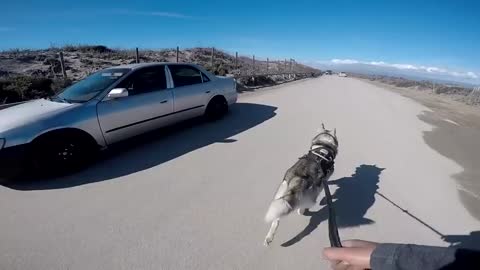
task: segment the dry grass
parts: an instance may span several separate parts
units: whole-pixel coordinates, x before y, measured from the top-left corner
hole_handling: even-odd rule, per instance
[[[351,74],[351,76],[367,79],[395,86],[396,87],[407,88],[416,90],[420,91],[424,91],[436,95],[441,95],[452,99],[458,101],[471,105],[480,105],[480,98],[476,98],[471,95],[473,90],[472,88],[464,87],[463,86],[437,83],[430,81],[423,80],[421,81],[412,80],[400,77],[380,76],[367,75],[357,74]]]
[[[48,49],[38,50],[28,50],[16,49],[0,52],[0,103],[26,100],[50,95],[72,82],[77,81],[98,70],[117,65],[135,63],[135,50],[114,49],[101,45],[66,45],[62,47],[52,46]],[[249,75],[267,73],[267,62],[256,60],[255,69],[252,65],[253,60],[246,57],[239,57],[237,65],[235,67],[235,57],[223,51],[215,50],[214,62],[211,66],[211,48],[191,48],[179,51],[179,62],[195,63],[203,66],[216,75]],[[139,53],[141,62],[176,62],[176,49],[149,50],[144,50]],[[246,86],[270,85],[281,79],[270,77],[264,78],[247,79],[243,78],[239,81],[245,81]],[[268,72],[270,74],[290,71],[290,66],[285,70],[284,63],[270,62]],[[319,73],[316,69],[303,65],[297,64],[294,71],[301,73]],[[63,52],[68,80],[62,80],[59,51]]]

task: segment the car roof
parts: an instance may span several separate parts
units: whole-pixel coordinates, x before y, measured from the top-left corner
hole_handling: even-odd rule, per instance
[[[147,63],[138,63],[122,65],[109,67],[108,69],[113,68],[122,68],[137,69],[145,67],[163,65],[188,65],[197,66],[196,64],[190,63],[185,63],[167,62],[151,62]]]

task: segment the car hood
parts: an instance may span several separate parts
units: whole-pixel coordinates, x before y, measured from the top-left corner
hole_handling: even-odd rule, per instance
[[[44,99],[37,100],[31,101],[25,103],[4,109],[0,111],[0,133],[27,124],[41,120],[45,118],[54,114],[79,105],[80,104],[76,104],[64,103],[56,102]]]

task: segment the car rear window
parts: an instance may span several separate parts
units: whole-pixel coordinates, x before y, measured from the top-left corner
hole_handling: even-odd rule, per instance
[[[185,65],[170,65],[169,67],[175,87],[179,87],[184,86],[197,84],[202,83],[202,76],[201,72],[197,69],[191,66]]]

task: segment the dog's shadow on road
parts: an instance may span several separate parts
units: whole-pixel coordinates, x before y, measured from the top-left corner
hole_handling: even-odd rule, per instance
[[[276,115],[277,107],[260,104],[246,103],[238,103],[231,106],[230,111],[223,119],[212,122],[207,122],[200,118],[187,121],[171,127],[133,138],[117,145],[107,151],[89,168],[77,173],[68,176],[46,179],[37,179],[31,178],[2,184],[7,187],[18,190],[39,190],[67,188],[92,183],[108,180],[131,174],[148,169],[181,156],[197,149],[216,143],[235,143],[236,139],[230,137],[255,127],[272,118]]]
[[[371,224],[375,222],[364,217],[369,208],[375,203],[375,192],[377,191],[381,173],[385,168],[380,168],[375,165],[362,165],[357,167],[355,173],[349,177],[345,177],[337,180],[329,181],[329,185],[335,185],[338,187],[333,196],[333,205],[337,218],[337,224],[339,228],[350,227]],[[280,246],[288,247],[297,243],[314,231],[322,222],[328,220],[328,208],[323,206],[320,210],[313,212],[308,210],[303,214],[310,217],[309,224],[298,234]]]

